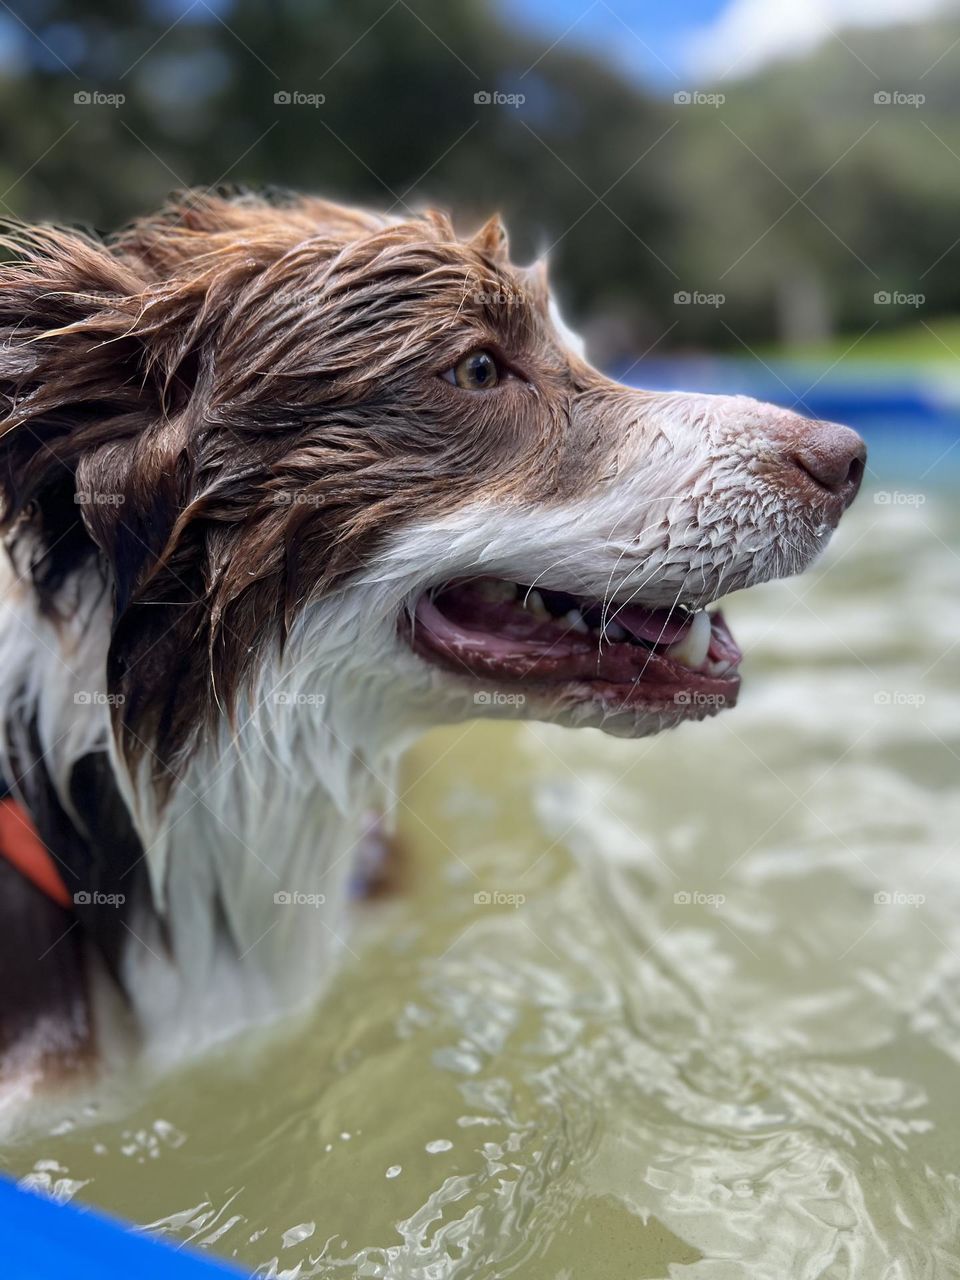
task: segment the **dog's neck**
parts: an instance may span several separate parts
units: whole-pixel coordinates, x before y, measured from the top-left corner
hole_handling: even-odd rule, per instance
[[[389,806],[395,760],[406,740],[416,732],[407,707],[395,703],[387,664],[378,680],[374,649],[390,642],[387,626],[370,617],[363,598],[306,610],[282,657],[265,664],[242,706],[201,738],[162,804],[148,780],[157,763],[148,748],[132,778],[117,757],[110,722],[105,669],[111,596],[88,580],[76,583],[76,599],[85,603],[65,622],[44,618],[24,585],[7,579],[0,594],[1,705],[6,712],[16,704],[36,724],[53,787],[67,797],[74,761],[91,751],[107,753],[139,834],[149,885],[144,907],[127,914],[120,972],[140,1032],[172,1058],[253,1021],[264,1021],[315,998],[348,934],[349,888],[373,807]]]
[[[214,1037],[300,1006],[318,994],[347,940],[350,881],[371,806],[380,786],[368,768],[346,753],[327,726],[317,725],[311,733],[311,749],[338,774],[336,795],[312,772],[285,758],[287,744],[251,729],[200,750],[174,791],[148,855],[158,908],[125,953],[125,985],[148,1036],[175,1056],[195,1043],[198,1034]]]

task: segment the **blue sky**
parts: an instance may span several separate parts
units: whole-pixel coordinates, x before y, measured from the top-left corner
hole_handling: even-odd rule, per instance
[[[555,40],[589,45],[661,90],[701,87],[711,81],[746,74],[776,59],[802,56],[849,27],[876,27],[920,21],[953,4],[955,0],[498,0],[501,9],[514,23],[543,38],[545,49]]]
[[[731,0],[647,0],[598,0],[591,6],[591,0],[500,0],[500,7],[518,23],[549,35],[554,40],[568,31],[564,39],[594,46],[626,65],[642,77],[665,84],[682,79],[690,70],[687,49],[693,37],[713,24]]]
[[[500,7],[516,24],[555,39],[565,33],[564,42],[587,43],[612,56],[642,77],[666,85],[682,79],[690,70],[687,49],[694,37],[711,26],[729,5],[730,0],[600,0],[594,4],[589,0],[501,0]]]

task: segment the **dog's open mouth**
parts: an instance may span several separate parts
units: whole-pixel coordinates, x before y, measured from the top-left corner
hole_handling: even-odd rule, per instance
[[[529,588],[517,583],[486,577],[454,582],[427,592],[417,601],[412,632],[413,647],[422,655],[459,674],[471,676],[490,689],[523,686],[537,692],[556,693],[568,701],[598,700],[608,709],[673,705],[703,714],[734,703],[739,685],[738,665],[742,656],[720,613],[677,606],[670,609],[595,600],[560,591]]]

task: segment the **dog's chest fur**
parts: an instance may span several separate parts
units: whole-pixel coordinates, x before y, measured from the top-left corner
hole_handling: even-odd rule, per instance
[[[59,862],[64,881],[79,898],[75,913],[85,945],[78,951],[75,998],[86,1003],[98,1054],[110,1053],[118,991],[135,1034],[154,1059],[174,1060],[253,1022],[268,1021],[309,1002],[321,990],[349,933],[349,885],[370,812],[391,790],[395,753],[381,743],[403,737],[390,729],[390,691],[359,668],[355,642],[328,617],[308,615],[283,664],[263,669],[254,694],[187,761],[161,807],[149,782],[149,752],[132,779],[118,763],[110,730],[104,659],[111,598],[93,565],[82,571],[74,585],[75,610],[54,621],[44,615],[5,562],[0,573],[0,773],[7,774]],[[36,964],[36,956],[3,956],[5,974]],[[69,928],[71,950],[79,935]]]

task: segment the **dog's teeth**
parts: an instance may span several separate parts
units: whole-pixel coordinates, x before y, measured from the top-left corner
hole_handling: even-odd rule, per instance
[[[543,620],[549,620],[552,616],[546,608],[545,604],[539,591],[533,590],[528,593],[524,603],[526,608],[537,618]]]
[[[585,621],[579,609],[572,609],[564,616],[563,621],[567,624],[569,628],[580,634],[588,635],[590,630]]]
[[[607,640],[613,642],[621,642],[627,639],[628,634],[624,628],[615,621],[611,621],[606,627],[605,632]]]
[[[710,643],[712,627],[710,616],[704,609],[695,613],[687,630],[682,638],[666,650],[667,657],[691,669],[697,670],[702,667],[707,657]]]

